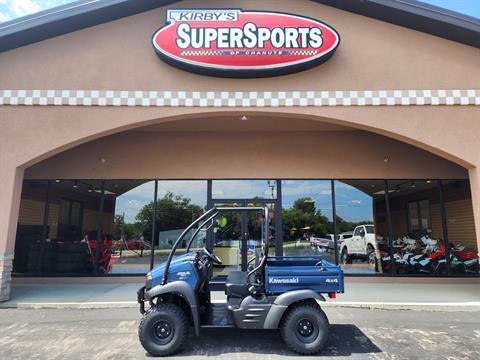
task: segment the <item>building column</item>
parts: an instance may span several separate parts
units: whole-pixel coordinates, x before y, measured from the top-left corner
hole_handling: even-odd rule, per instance
[[[0,214],[0,301],[5,301],[9,299],[10,291],[12,266],[14,253],[16,233],[20,203],[23,178],[23,169],[10,168],[7,166],[2,166],[0,174],[0,203],[2,207]]]
[[[480,168],[476,167],[469,169],[469,175],[470,185],[472,197],[472,203],[473,207],[475,228],[476,232],[477,248],[480,252]]]

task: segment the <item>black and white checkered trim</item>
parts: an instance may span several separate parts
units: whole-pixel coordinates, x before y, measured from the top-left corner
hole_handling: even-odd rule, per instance
[[[386,90],[312,91],[164,91],[90,90],[0,90],[0,105],[52,106],[133,106],[162,107],[166,106],[179,107],[253,107],[334,106],[430,106],[445,105],[476,106],[480,105],[480,90],[467,89],[465,90]]]
[[[191,50],[193,51],[184,51],[180,54],[183,56],[217,56],[224,55],[224,51],[219,51],[221,50],[215,51],[197,51]]]
[[[310,56],[315,55],[319,52],[316,50],[291,50],[293,51],[288,51],[288,55],[297,56]]]

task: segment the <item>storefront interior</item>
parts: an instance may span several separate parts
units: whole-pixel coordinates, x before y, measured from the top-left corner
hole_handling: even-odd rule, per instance
[[[435,179],[413,180],[404,179],[372,180],[303,179],[213,180],[118,180],[51,179],[51,180],[24,180],[17,234],[14,264],[14,274],[54,276],[72,276],[144,274],[150,270],[152,258],[154,265],[164,260],[177,236],[197,217],[210,206],[267,206],[271,209],[270,230],[270,252],[279,256],[299,256],[320,255],[329,262],[341,264],[346,274],[414,276],[478,276],[478,256],[469,183],[466,179],[450,180]],[[217,255],[223,260],[223,266],[216,267],[215,272],[218,277],[233,269],[246,269],[259,244],[260,222],[253,215],[231,212],[217,220],[210,234],[206,232],[197,236],[193,248],[203,247],[208,237],[212,237]],[[155,206],[156,223],[153,227]]]

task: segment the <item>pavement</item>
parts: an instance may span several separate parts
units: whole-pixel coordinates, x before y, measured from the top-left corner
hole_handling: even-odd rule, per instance
[[[480,278],[405,278],[371,277],[367,278],[345,277],[345,294],[339,294],[336,299],[329,299],[321,306],[328,307],[351,307],[375,309],[437,311],[480,311]],[[89,309],[102,308],[137,308],[136,297],[136,292],[143,284],[143,277],[109,278],[13,278],[11,300],[0,303],[0,308],[22,308],[29,309],[52,308]],[[223,291],[212,291],[212,302],[220,303],[226,300]]]
[[[396,359],[480,359],[480,314],[461,312],[439,313],[392,310],[388,311],[380,310],[345,308],[341,309],[325,308],[330,324],[330,336],[323,351],[319,354],[308,358],[322,359],[326,358],[345,359]],[[18,360],[31,359],[48,360],[67,359],[84,360],[107,359],[141,359],[150,358],[138,342],[137,329],[140,318],[138,309],[71,309],[67,311],[60,309],[0,309],[0,359]],[[180,352],[174,359],[191,360],[213,357],[217,360],[289,360],[306,359],[288,350],[282,341],[278,330],[202,329],[200,337],[189,336]]]

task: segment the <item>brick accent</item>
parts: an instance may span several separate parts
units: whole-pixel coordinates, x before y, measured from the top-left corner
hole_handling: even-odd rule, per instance
[[[4,255],[0,255],[0,301],[7,301],[10,295],[11,277],[13,258],[13,254],[8,254]]]

